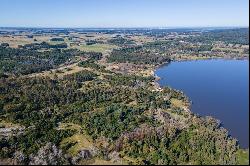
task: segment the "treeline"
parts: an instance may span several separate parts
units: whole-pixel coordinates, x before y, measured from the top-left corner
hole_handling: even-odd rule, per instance
[[[211,30],[207,32],[203,32],[198,36],[196,36],[185,38],[186,41],[193,42],[210,43],[216,41],[221,41],[226,43],[227,44],[237,44],[248,45],[249,43],[249,28],[240,28],[236,29],[231,29],[215,30]]]
[[[73,81],[73,80],[78,82],[81,83],[79,82],[90,81],[94,79],[94,77],[98,76],[94,73],[89,71],[84,70],[73,74],[67,75],[64,76],[64,79],[68,80]]]
[[[62,38],[51,38],[50,41],[64,41],[64,39]]]
[[[108,62],[112,62],[125,63],[127,62],[137,64],[151,64],[156,65],[168,62],[174,57],[171,56],[176,56],[186,54],[197,56],[200,55],[205,56],[209,56],[209,54],[211,55],[212,50],[213,46],[210,44],[200,44],[194,43],[196,44],[185,43],[181,42],[178,38],[178,40],[162,40],[146,43],[142,46],[133,46],[128,48],[114,49],[111,54],[108,58]]]
[[[193,120],[194,124],[187,128],[180,130],[176,127],[167,125],[159,127],[151,127],[148,125],[137,129],[132,132],[127,133],[122,137],[120,137],[116,144],[117,149],[122,155],[126,155],[130,157],[135,159],[139,159],[136,164],[157,165],[164,165],[191,164],[196,165],[219,164],[231,164],[236,163],[236,156],[233,152],[237,150],[236,141],[237,140],[229,139],[225,143],[223,137],[227,135],[222,133],[224,132],[217,128],[217,123],[210,120],[201,118],[201,121],[197,122]],[[213,127],[206,126],[209,122]],[[225,152],[224,148],[228,149]]]
[[[102,53],[100,52],[82,52],[86,55],[87,55],[88,58],[95,61],[96,60],[100,60],[102,57]]]
[[[69,47],[67,45],[67,43],[51,44],[50,44],[46,42],[41,42],[43,43],[38,43],[26,44],[22,46],[21,44],[19,47],[20,48],[32,50],[48,49],[61,49]]]
[[[117,49],[113,50],[111,54],[108,58],[108,62],[112,62],[125,63],[127,62],[137,64],[161,64],[165,62],[170,61],[169,57],[159,54],[155,54],[155,53],[149,50],[146,50],[141,47],[133,47],[131,48],[127,48]]]
[[[57,66],[66,62],[70,60],[74,59],[74,57],[78,55],[79,56],[84,55],[84,53],[78,50],[71,49],[65,50],[58,49],[54,49],[50,51],[39,52],[34,50],[22,49],[16,48],[4,47],[0,46],[0,73],[4,73],[4,72],[16,74],[28,74],[36,72],[39,72],[57,67]]]
[[[86,68],[92,68],[98,70],[104,70],[105,67],[100,65],[94,62],[96,61],[92,59],[87,59],[89,60],[81,61],[78,65],[78,66]]]
[[[154,77],[145,77],[132,75],[118,74],[114,74],[112,75],[104,75],[104,78],[108,80],[111,85],[117,86],[121,85],[133,87],[142,87],[151,82],[154,80]]]
[[[9,73],[18,75],[21,74],[27,74],[44,71],[50,69],[55,68],[64,63],[72,61],[77,58],[75,56],[86,57],[93,65],[96,60],[100,60],[102,57],[102,53],[96,52],[86,52],[80,51],[76,49],[54,49],[47,51],[40,52],[40,51],[32,49],[21,48],[11,48],[7,46],[2,46],[1,44],[0,49],[0,73]],[[82,65],[85,66],[87,65]]]
[[[113,38],[107,41],[109,43],[124,47],[125,46],[129,45],[133,45],[136,44],[133,40],[121,37],[115,37],[117,38]]]

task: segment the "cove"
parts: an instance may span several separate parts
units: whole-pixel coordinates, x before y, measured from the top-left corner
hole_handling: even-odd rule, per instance
[[[238,139],[239,143],[242,148],[249,148],[249,74],[249,60],[236,60],[214,59],[212,60],[183,61],[179,62],[175,61],[163,66],[156,70],[155,74],[160,77],[159,84],[162,86],[169,86],[176,89],[181,90],[187,95],[192,102],[191,111],[202,116],[211,116],[220,120],[225,128],[228,129],[230,135]]]

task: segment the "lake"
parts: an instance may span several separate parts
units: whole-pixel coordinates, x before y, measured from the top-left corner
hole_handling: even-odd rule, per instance
[[[249,60],[226,60],[220,59],[218,60],[201,60],[193,61],[171,62],[170,64],[163,66],[156,70],[155,74],[160,77],[159,84],[162,86],[169,86],[176,89],[182,90],[189,98],[193,102],[192,105],[191,111],[202,116],[212,116],[220,120],[225,128],[228,129],[230,135],[238,139],[241,147],[245,148],[249,148],[249,75]]]

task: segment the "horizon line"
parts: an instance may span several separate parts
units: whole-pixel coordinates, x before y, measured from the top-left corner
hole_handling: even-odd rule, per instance
[[[5,28],[31,28],[38,29],[42,28],[47,29],[171,29],[176,28],[174,29],[189,28],[249,28],[249,25],[236,25],[232,26],[167,26],[148,26],[128,27],[94,27],[88,26],[90,27],[70,27],[64,26],[66,27],[46,26],[0,26],[0,29]]]

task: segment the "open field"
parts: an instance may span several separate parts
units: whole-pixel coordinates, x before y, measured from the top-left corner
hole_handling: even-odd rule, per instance
[[[14,124],[10,122],[7,122],[1,119],[0,120],[0,128],[5,128],[18,127],[22,127],[18,124]]]
[[[89,147],[93,146],[93,142],[91,138],[85,134],[81,127],[82,126],[76,125],[78,124],[68,123],[61,123],[58,128],[58,130],[76,130],[77,132],[77,133],[70,137],[64,139],[60,144],[60,145],[62,148],[68,145],[72,145],[70,144],[74,145],[72,146],[67,150],[68,152],[69,153],[74,156],[75,155],[81,150],[85,148],[89,148]]]
[[[82,134],[76,134],[72,136],[65,139],[61,142],[61,147],[68,146],[66,145],[73,143],[71,144],[75,144],[73,146],[68,149],[68,153],[72,154],[73,155],[77,155],[78,152],[83,149],[88,148],[91,146],[92,146],[92,141],[91,143],[90,137],[89,139],[86,135]]]
[[[63,66],[59,68],[50,70],[48,71],[44,71],[40,73],[35,73],[25,76],[25,77],[29,76],[27,77],[39,77],[43,76],[53,78],[54,78],[56,74],[58,78],[62,78],[64,75],[71,74],[81,71],[87,68],[80,67],[79,68],[78,63],[74,63],[74,64]]]
[[[73,48],[76,48],[82,51],[90,52],[91,51],[97,52],[101,52],[103,53],[108,50],[112,50],[113,48],[117,48],[116,46],[107,44],[94,44],[92,45],[87,45],[73,46]]]
[[[32,39],[30,39],[24,36],[0,36],[0,43],[8,43],[10,46],[11,47],[17,48],[19,46],[17,45],[22,45],[34,43],[34,40]]]
[[[239,150],[237,154],[239,158],[238,159],[238,163],[241,165],[248,165],[249,163],[249,149],[245,151],[241,150]]]
[[[185,103],[181,100],[177,100],[179,99],[172,98],[171,101],[171,105],[172,103],[173,107],[182,108],[186,108]]]
[[[55,37],[57,36],[50,35],[34,36],[32,37],[34,38],[29,38],[28,39],[27,34],[23,35],[15,36],[6,35],[8,36],[0,36],[0,43],[7,43],[11,46],[9,47],[18,48],[18,45],[22,45],[35,43],[48,42],[52,43],[54,42],[50,42],[50,39],[54,37]]]

